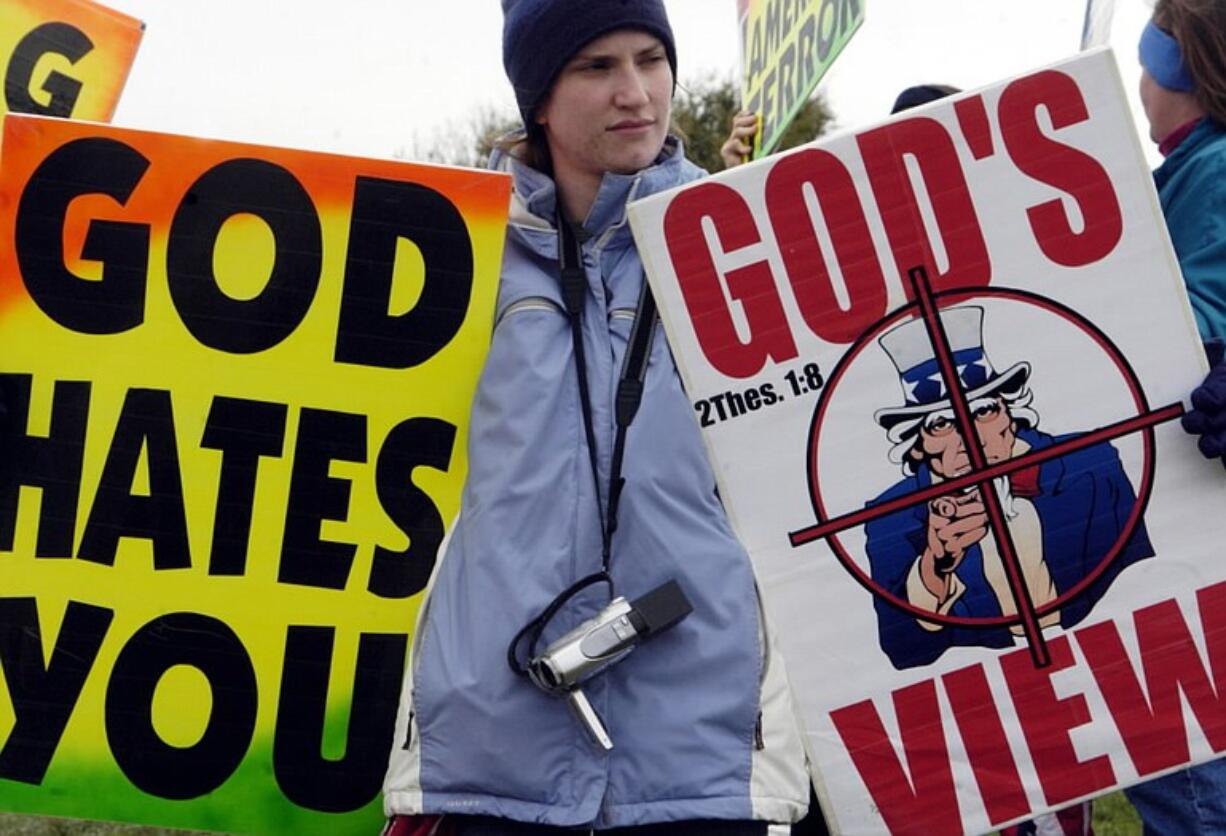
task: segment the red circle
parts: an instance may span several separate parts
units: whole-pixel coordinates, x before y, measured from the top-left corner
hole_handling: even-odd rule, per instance
[[[935,293],[932,298],[938,310],[980,297],[993,297],[1012,300],[1044,309],[1070,322],[1099,345],[1116,366],[1130,391],[1139,415],[1148,412],[1149,407],[1137,377],[1117,347],[1092,323],[1070,309],[1054,301],[1023,290],[1010,288],[970,290],[954,290]],[[811,425],[808,455],[810,498],[819,523],[828,519],[820,494],[818,475],[818,440],[823,417],[841,377],[857,356],[876,336],[893,325],[918,306],[918,302],[912,302],[889,314],[864,332],[846,352],[830,375],[817,404]],[[1133,508],[1117,539],[1096,567],[1074,586],[1034,610],[1037,619],[1074,600],[1107,569],[1132,536],[1152,491],[1154,456],[1154,439],[1152,426],[1142,430],[1144,455],[1141,478]],[[836,556],[850,574],[872,594],[882,598],[893,606],[931,623],[974,628],[999,627],[1022,623],[1022,614],[977,617],[944,615],[920,608],[899,598],[881,586],[853,560],[834,532],[825,537]]]

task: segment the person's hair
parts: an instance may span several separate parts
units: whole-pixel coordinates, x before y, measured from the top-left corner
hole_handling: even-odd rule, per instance
[[[1192,94],[1197,102],[1214,121],[1226,125],[1226,0],[1157,0],[1152,20],[1158,27],[1171,34],[1179,44],[1184,61],[1197,87]]]
[[[962,92],[959,88],[944,84],[922,84],[906,88],[900,92],[889,113],[894,114]]]
[[[543,127],[533,122],[527,129],[521,128],[504,135],[494,141],[493,147],[536,170],[552,177],[552,164],[547,141]]]
[[[917,472],[919,463],[924,459],[921,430],[926,415],[921,415],[903,422],[890,429],[888,435],[894,443],[889,452],[889,460],[893,463],[901,465],[904,475],[913,475]],[[1009,415],[1016,423],[1019,429],[1037,429],[1040,419],[1036,410],[1032,407],[1033,395],[1028,383],[1024,383],[1015,390],[995,392],[993,396],[1000,399]],[[918,457],[912,455],[912,451],[918,451]]]

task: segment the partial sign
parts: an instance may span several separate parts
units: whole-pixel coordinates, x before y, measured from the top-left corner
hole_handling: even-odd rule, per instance
[[[0,0],[0,57],[5,61],[3,112],[18,112],[94,121],[110,121],[144,33],[142,22],[89,0]]]
[[[1115,7],[1115,0],[1087,0],[1080,47],[1083,50],[1105,45],[1109,43]]]
[[[7,415],[0,438],[0,746],[0,808],[18,812],[120,820],[241,833],[374,833],[411,624],[447,522],[456,513],[464,474],[467,414],[489,337],[509,194],[509,178],[500,175],[201,140],[12,114],[5,122],[0,190],[0,387]]]
[[[1226,478],[1177,426],[1183,399],[1204,373],[1203,354],[1113,58],[1103,50],[867,128],[633,204],[631,221],[734,526],[753,557],[800,701],[818,790],[833,830],[849,834],[981,832],[1226,752],[1226,720],[1218,696],[1226,651],[1226,564],[1218,558],[1226,531]]]
[[[864,20],[864,0],[737,0],[740,25],[742,106],[761,115],[761,126],[754,158],[767,155],[774,150],[790,123],[812,94],[818,83]]]

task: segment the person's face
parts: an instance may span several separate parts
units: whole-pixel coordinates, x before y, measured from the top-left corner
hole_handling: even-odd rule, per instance
[[[968,472],[971,468],[969,456],[950,410],[941,410],[928,416],[920,428],[920,450],[934,472],[946,479]],[[978,398],[969,404],[976,433],[989,465],[1011,457],[1015,440],[1016,427],[1000,397]]]
[[[1204,112],[1191,94],[1166,89],[1159,85],[1146,70],[1142,69],[1139,87],[1139,94],[1143,109],[1150,127],[1150,137],[1153,142],[1160,143],[1183,124],[1201,116]]]
[[[560,180],[575,175],[596,179],[608,172],[630,174],[649,166],[660,153],[669,127],[673,79],[664,44],[653,35],[633,30],[621,30],[596,39],[583,48],[563,67],[535,121],[544,128],[556,175]]]

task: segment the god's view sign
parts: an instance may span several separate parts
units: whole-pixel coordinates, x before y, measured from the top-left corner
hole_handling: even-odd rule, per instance
[[[38,114],[93,121],[109,121],[114,111],[143,34],[142,22],[87,0],[0,0],[0,58],[4,63],[4,111]]]
[[[510,183],[501,175],[209,141],[12,114],[5,121],[0,189],[0,390],[8,415],[0,447],[0,809],[249,833],[373,833],[411,624],[465,476],[465,421],[489,337]]]
[[[733,526],[752,557],[799,707],[818,794],[832,834],[979,833],[1226,754],[1226,566],[1220,559],[1226,479],[1177,425],[1185,397],[1204,376],[1204,353],[1113,56],[1096,50],[633,203],[629,217]]]

